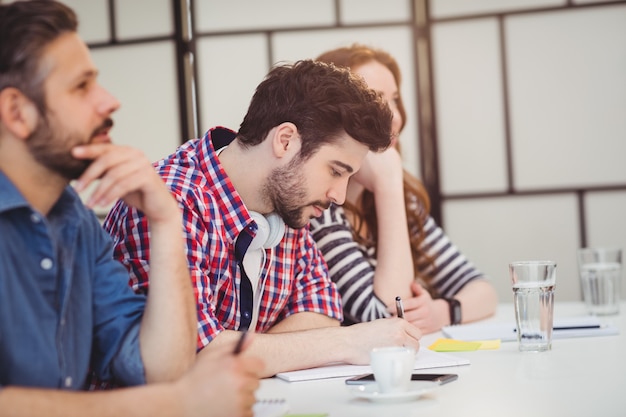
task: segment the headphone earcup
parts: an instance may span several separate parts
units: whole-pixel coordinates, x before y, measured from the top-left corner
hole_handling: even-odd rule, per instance
[[[269,225],[269,233],[265,242],[264,247],[267,248],[272,248],[278,245],[282,239],[284,235],[285,229],[285,224],[282,218],[278,214],[274,213],[270,213],[266,218]]]
[[[248,250],[256,250],[262,248],[270,249],[274,247],[281,241],[284,234],[285,225],[281,217],[274,213],[265,216],[257,212],[250,211],[251,218],[257,223],[258,229],[256,235],[250,244]]]

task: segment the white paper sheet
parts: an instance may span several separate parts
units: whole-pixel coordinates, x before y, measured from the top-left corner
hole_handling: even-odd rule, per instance
[[[442,329],[443,334],[447,337],[454,339],[466,341],[475,341],[499,339],[503,342],[512,341],[517,341],[516,326],[515,321],[503,323],[475,323],[463,325],[447,326]],[[553,339],[565,338],[586,337],[613,335],[618,334],[618,329],[614,326],[610,324],[603,324],[597,317],[591,316],[583,316],[579,317],[575,317],[555,319],[553,325]]]
[[[295,371],[283,372],[276,375],[279,378],[290,382],[330,378],[354,376],[372,372],[370,365],[347,365],[340,364]],[[470,361],[468,359],[456,356],[446,353],[434,352],[422,346],[417,355],[414,370],[466,365],[470,365]]]

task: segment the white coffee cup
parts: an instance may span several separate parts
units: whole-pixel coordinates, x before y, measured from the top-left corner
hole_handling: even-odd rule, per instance
[[[370,353],[370,364],[380,393],[403,392],[408,390],[415,363],[416,351],[408,347],[383,347],[372,349]]]

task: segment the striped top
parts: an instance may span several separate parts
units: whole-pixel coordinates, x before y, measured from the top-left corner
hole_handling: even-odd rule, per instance
[[[349,324],[367,321],[390,316],[383,301],[377,297],[373,290],[373,282],[377,261],[374,256],[375,246],[365,247],[354,240],[351,227],[342,206],[332,205],[321,217],[311,220],[310,229],[322,253],[330,271],[331,278],[336,284],[342,299],[344,314],[344,324]],[[415,275],[432,276],[431,284],[436,293],[445,298],[454,297],[469,281],[485,278],[452,243],[444,232],[435,222],[433,218],[429,216],[424,227],[425,238],[420,249],[434,260],[433,265],[426,266]]]

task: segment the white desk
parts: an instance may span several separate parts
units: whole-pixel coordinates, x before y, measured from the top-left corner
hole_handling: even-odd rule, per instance
[[[620,315],[607,318],[620,330],[620,335],[553,340],[552,351],[540,353],[519,353],[517,342],[503,342],[500,349],[489,351],[455,352],[454,355],[466,357],[471,361],[471,365],[433,369],[432,372],[458,373],[459,379],[438,388],[432,393],[410,402],[387,404],[375,403],[353,397],[344,384],[344,378],[289,383],[275,378],[263,379],[257,394],[257,398],[286,398],[293,414],[327,413],[329,417],[410,417],[487,416],[524,417],[596,416],[607,417],[626,415],[626,303],[622,302]],[[555,318],[585,315],[583,303],[557,302],[555,306]],[[495,316],[485,321],[498,322],[514,320],[512,304],[501,304]],[[436,333],[422,337],[422,345],[427,346],[443,335]]]

